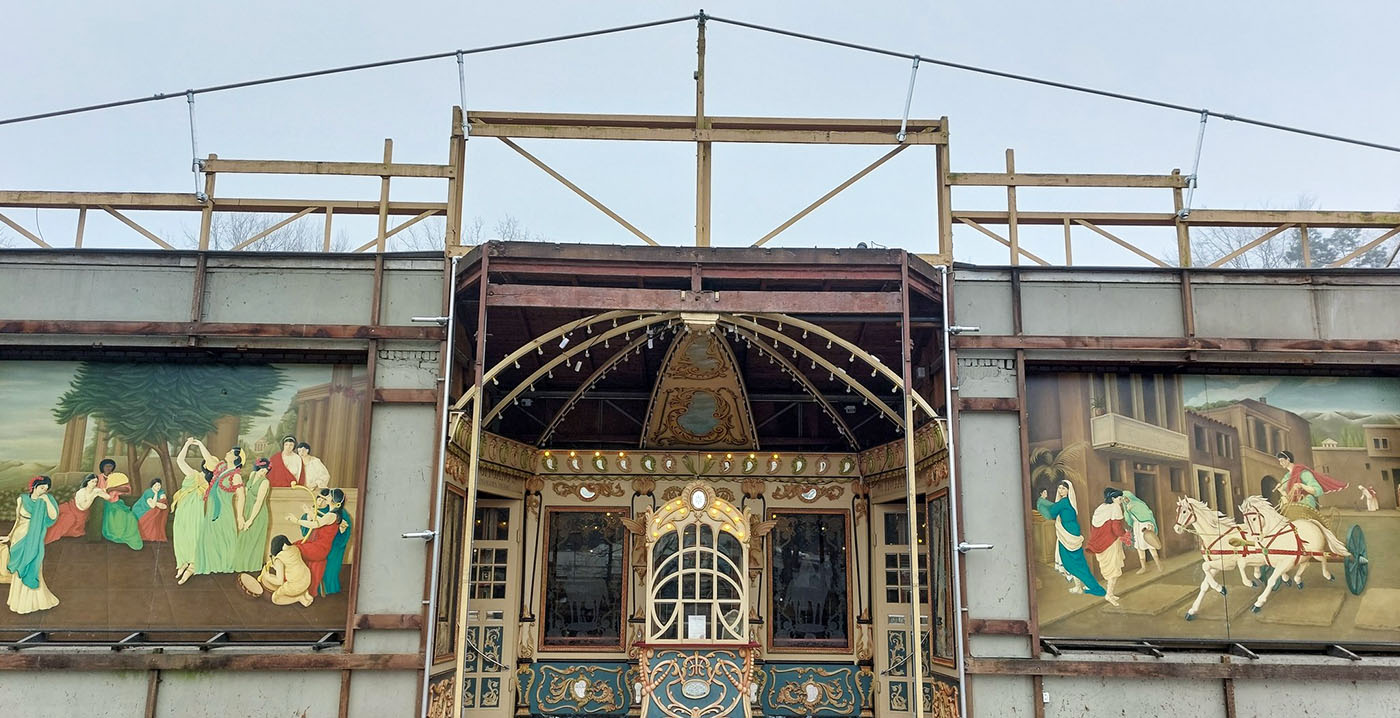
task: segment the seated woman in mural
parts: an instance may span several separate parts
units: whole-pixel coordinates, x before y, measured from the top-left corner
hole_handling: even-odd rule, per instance
[[[173,545],[178,583],[183,584],[194,574],[198,556],[198,547],[204,522],[204,508],[203,497],[209,485],[205,472],[194,468],[187,461],[188,451],[196,445],[196,439],[187,439],[175,459],[175,463],[185,476],[171,503],[171,509],[173,516],[172,529],[174,536]]]
[[[1158,525],[1154,514],[1148,504],[1127,489],[1122,492],[1123,502],[1123,510],[1126,526],[1132,538],[1132,545],[1138,553],[1140,565],[1138,574],[1144,573],[1147,567],[1146,562],[1149,556],[1155,562],[1157,572],[1163,571],[1159,556],[1161,548]]]
[[[341,489],[332,489],[330,495],[331,503],[329,508],[341,516],[327,559],[323,578],[320,584],[319,595],[332,595],[341,592],[341,571],[343,567],[345,551],[350,537],[353,523],[351,516],[344,508],[345,494]]]
[[[204,519],[200,531],[195,564],[195,574],[234,573],[234,553],[240,519],[234,504],[234,497],[244,486],[241,474],[243,455],[240,447],[234,446],[224,456],[222,460],[218,460],[196,439],[195,443],[206,455],[203,469],[208,483],[204,493]]]
[[[48,476],[36,476],[28,483],[26,492],[16,498],[16,519],[8,536],[0,537],[0,577],[0,583],[10,583],[6,605],[13,613],[24,614],[49,609],[59,604],[59,600],[48,588],[43,575],[46,531],[58,519],[59,506],[49,492],[53,483]]]
[[[302,557],[301,549],[283,534],[272,538],[270,556],[257,580],[262,587],[271,593],[271,601],[277,605],[288,605],[298,603],[304,606],[311,606],[314,600],[309,590],[312,585],[312,574]]]
[[[107,493],[98,487],[98,478],[96,474],[88,474],[70,500],[60,505],[58,518],[46,533],[45,543],[51,543],[61,538],[80,538],[85,535],[86,527],[94,500],[106,499]]]
[[[114,501],[119,500],[119,496],[113,496],[107,492],[110,477],[116,470],[116,462],[110,458],[105,458],[100,461],[96,475],[97,480],[96,487],[104,492],[103,501]],[[85,528],[85,541],[92,543],[98,543],[104,540],[102,531],[104,515],[104,511],[90,511]]]
[[[271,462],[267,459],[259,459],[255,464],[253,470],[244,486],[235,495],[235,504],[239,518],[238,529],[234,550],[234,571],[255,571],[263,566],[267,557],[266,551],[269,528],[268,498],[270,493],[271,475]]]
[[[297,444],[296,437],[289,435],[282,438],[281,445],[281,452],[273,455],[269,458],[268,478],[269,484],[273,487],[285,488],[290,486],[304,484],[304,469],[302,457],[296,450]]]
[[[324,525],[327,520],[326,515],[330,510],[332,493],[330,489],[322,489],[315,492],[312,506],[302,505],[302,516],[287,515],[287,519],[300,527],[301,538],[306,537],[312,530]]]
[[[108,479],[107,493],[109,498],[103,510],[102,536],[113,543],[126,545],[133,550],[139,550],[144,546],[139,531],[138,522],[130,507],[118,497],[131,492],[130,479],[123,473],[113,473]]]
[[[137,521],[140,538],[147,542],[169,542],[166,525],[169,514],[169,503],[162,479],[158,477],[151,481],[148,488],[138,499],[131,510]]]
[[[1071,585],[1069,593],[1085,593],[1092,596],[1105,596],[1106,592],[1091,573],[1083,551],[1084,539],[1081,533],[1077,511],[1077,499],[1072,483],[1063,479],[1056,483],[1056,495],[1053,503],[1048,499],[1046,491],[1041,491],[1036,508],[1045,519],[1055,521],[1057,540],[1055,568]]]
[[[310,571],[312,580],[311,585],[321,596],[321,585],[331,551],[343,521],[342,508],[329,508],[324,514],[320,514],[316,519],[316,525],[298,544],[301,556]],[[287,519],[302,522],[289,515]],[[329,497],[329,490],[325,493]]]
[[[297,452],[301,457],[303,465],[305,485],[313,489],[324,489],[329,485],[330,479],[329,471],[321,460],[311,454],[311,446],[305,442],[301,442],[296,446]]]

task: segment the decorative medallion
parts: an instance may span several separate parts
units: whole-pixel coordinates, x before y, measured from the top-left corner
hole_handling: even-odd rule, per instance
[[[796,498],[806,503],[814,503],[822,499],[831,500],[839,499],[844,494],[844,488],[840,485],[835,484],[817,485],[807,483],[789,482],[782,482],[772,494],[772,499],[779,500]]]
[[[587,482],[576,484],[560,481],[553,483],[551,488],[556,495],[563,497],[574,495],[585,501],[594,501],[598,496],[609,497],[622,497],[626,494],[620,482],[612,481]]]
[[[653,389],[643,440],[643,447],[668,447],[675,446],[746,450],[757,449],[757,439],[744,385],[731,349],[722,336],[711,332],[688,332],[678,334],[668,351]]]

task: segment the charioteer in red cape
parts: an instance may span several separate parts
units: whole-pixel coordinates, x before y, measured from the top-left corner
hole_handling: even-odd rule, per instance
[[[1276,456],[1281,467],[1288,471],[1282,492],[1285,502],[1302,503],[1314,510],[1319,510],[1319,498],[1325,493],[1334,493],[1347,488],[1348,484],[1294,462],[1294,456],[1290,451],[1279,451]]]

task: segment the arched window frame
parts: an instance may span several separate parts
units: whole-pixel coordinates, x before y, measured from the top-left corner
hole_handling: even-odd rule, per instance
[[[747,570],[749,558],[750,516],[717,496],[711,487],[695,482],[687,486],[680,496],[667,502],[655,511],[643,515],[648,558],[646,592],[647,610],[647,642],[651,644],[680,644],[693,643],[745,645],[749,642],[748,620],[749,604]],[[687,639],[686,606],[706,605],[706,638]],[[676,534],[676,551],[665,556],[656,555],[664,539],[672,533]],[[659,598],[659,590],[674,577],[678,588],[676,598]],[[727,534],[738,548],[737,559],[721,550],[722,537]],[[688,598],[679,589],[687,577],[695,577],[696,596]],[[718,598],[718,588],[722,582],[731,585],[734,598]],[[710,576],[709,596],[700,596],[700,577]],[[686,535],[694,531],[694,545],[687,545]],[[685,554],[693,554],[696,559],[687,566]],[[710,537],[709,546],[702,538],[707,531]]]

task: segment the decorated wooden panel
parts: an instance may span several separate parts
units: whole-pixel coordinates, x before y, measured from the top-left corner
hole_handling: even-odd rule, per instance
[[[586,662],[535,662],[522,665],[517,671],[519,706],[532,716],[590,716],[607,717],[627,715],[633,704],[634,696],[633,684],[637,681],[635,667],[624,661],[590,661]]]
[[[344,626],[358,513],[357,476],[366,381],[362,368],[348,365],[250,365],[130,363],[5,362],[0,367],[0,565],[0,629],[118,628],[135,630],[268,627],[335,628]]]
[[[759,667],[763,677],[759,697],[763,715],[804,716],[827,718],[856,716],[870,709],[874,676],[869,668],[838,664],[811,664],[769,663]]]
[[[1027,382],[1035,575],[1041,632],[1044,636],[1314,641],[1319,643],[1400,642],[1400,513],[1395,509],[1400,476],[1400,380],[1385,378],[1081,373],[1031,376]]]
[[[713,332],[696,331],[679,333],[664,358],[650,401],[643,446],[651,448],[687,447],[745,450],[758,448],[757,439],[745,389],[732,350],[721,335]]]

